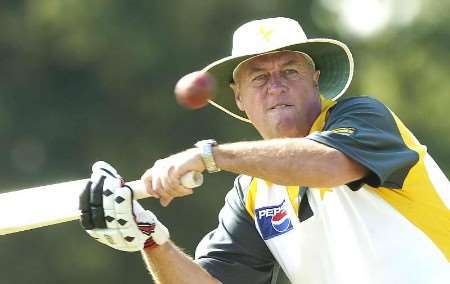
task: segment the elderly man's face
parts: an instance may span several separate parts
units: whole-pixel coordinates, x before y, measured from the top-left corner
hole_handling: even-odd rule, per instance
[[[307,135],[314,121],[320,113],[321,106],[318,88],[319,71],[315,71],[304,56],[296,52],[284,51],[260,56],[242,64],[236,74],[236,82],[230,85],[234,91],[237,105],[240,110],[244,111],[261,135],[266,139],[286,137],[302,137]]]

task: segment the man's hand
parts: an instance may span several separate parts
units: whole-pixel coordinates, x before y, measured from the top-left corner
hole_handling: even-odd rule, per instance
[[[81,224],[88,234],[98,241],[113,248],[124,251],[138,251],[144,248],[151,248],[162,244],[168,241],[169,237],[169,233],[166,227],[158,221],[156,217],[152,212],[144,210],[138,202],[133,200],[133,193],[131,188],[124,184],[123,180],[114,168],[105,162],[97,162],[93,165],[91,178],[80,196]]]
[[[168,157],[164,159],[157,160],[154,164],[153,167],[149,169],[142,175],[141,179],[144,183],[147,191],[150,195],[160,199],[161,206],[168,206],[175,197],[180,197],[192,194],[194,190],[182,186],[180,182],[181,177],[188,172],[192,171],[203,172],[205,169],[199,150],[197,148],[193,148]]]

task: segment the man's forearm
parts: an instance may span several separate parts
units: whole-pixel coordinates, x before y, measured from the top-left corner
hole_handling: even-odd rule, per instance
[[[212,283],[216,284],[221,282],[214,278],[209,273],[197,264],[187,255],[180,250],[177,246],[170,241],[156,248],[143,250],[142,253],[144,260],[156,283],[161,284],[173,284],[203,283],[207,284]]]
[[[284,139],[277,139],[226,144],[220,145],[214,148],[214,155],[216,162],[220,168],[232,172],[262,178],[281,185],[302,185],[318,187],[326,187],[340,185],[362,178],[367,172],[367,170],[340,152],[334,149],[311,140],[303,138],[288,138]]]

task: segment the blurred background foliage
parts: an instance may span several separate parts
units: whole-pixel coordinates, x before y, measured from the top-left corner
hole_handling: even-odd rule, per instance
[[[213,137],[222,142],[258,139],[257,133],[249,126],[232,119],[210,107],[195,112],[182,109],[174,103],[173,88],[178,78],[229,54],[233,30],[246,21],[263,17],[284,16],[299,20],[309,36],[336,38],[348,43],[353,52],[356,64],[354,80],[347,95],[371,95],[384,101],[423,142],[448,176],[450,169],[450,121],[448,117],[450,102],[450,59],[448,55],[450,44],[450,2],[427,0],[297,0],[197,1],[179,0],[167,1],[49,0],[7,1],[0,1],[0,192],[87,177],[92,162],[102,159],[114,164],[127,180],[137,179],[157,159],[191,146],[196,140]],[[89,239],[76,222],[0,237],[0,283],[152,283],[139,256],[110,250]],[[207,177],[205,185],[192,196],[177,200],[167,209],[162,209],[155,200],[145,200],[144,205],[152,209],[169,228],[176,243],[191,253],[202,236],[214,227],[225,194],[232,184],[233,174],[222,173]]]

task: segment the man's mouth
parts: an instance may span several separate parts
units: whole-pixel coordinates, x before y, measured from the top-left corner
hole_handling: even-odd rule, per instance
[[[270,110],[281,109],[289,107],[292,107],[292,105],[286,104],[278,104],[270,108]]]

